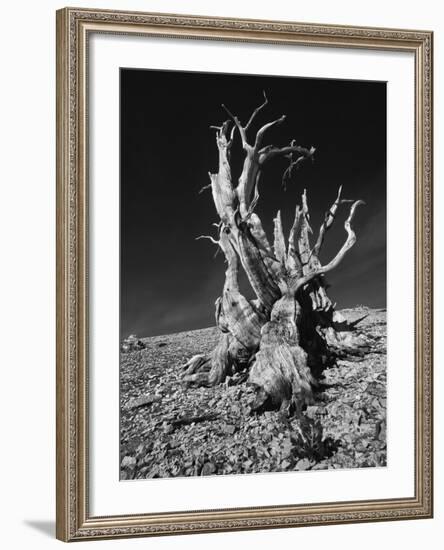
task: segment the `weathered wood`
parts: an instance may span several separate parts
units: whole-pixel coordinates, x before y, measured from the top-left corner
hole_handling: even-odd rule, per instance
[[[185,366],[184,382],[194,385],[215,385],[234,375],[239,376],[248,371],[249,381],[257,387],[257,397],[254,408],[261,408],[267,401],[271,406],[298,411],[312,400],[313,373],[318,373],[328,362],[337,347],[350,345],[351,336],[340,335],[334,322],[334,307],[327,293],[324,275],[339,264],[357,239],[351,224],[356,209],[363,201],[354,201],[344,226],[348,237],[338,253],[328,264],[322,266],[319,256],[327,231],[334,221],[339,205],[348,202],[341,198],[342,186],[326,214],[314,246],[310,242],[312,233],[306,190],[302,193],[301,204],[296,206],[294,220],[286,243],[279,211],[274,221],[274,236],[272,248],[255,209],[259,198],[258,183],[265,163],[278,156],[284,156],[290,161],[283,178],[286,183],[304,159],[313,159],[314,149],[300,146],[293,140],[286,146],[262,145],[268,129],[284,123],[285,115],[260,126],[255,136],[249,136],[252,124],[269,103],[264,92],[264,101],[253,112],[245,125],[224,106],[230,118],[219,127],[215,126],[218,152],[218,172],[210,175],[213,202],[220,220],[218,238],[207,237],[222,249],[227,262],[224,287],[221,295],[216,301],[215,319],[221,335],[218,344],[210,354],[194,356]],[[230,161],[235,130],[239,133],[243,157],[242,169],[237,183],[233,182]],[[256,298],[250,302],[240,291],[238,280],[240,267],[245,273]]]
[[[337,254],[329,263],[314,270],[297,280],[292,286],[292,287],[295,292],[313,279],[330,271],[339,265],[348,251],[356,242],[356,235],[351,226],[351,222],[354,216],[355,211],[358,206],[365,203],[361,200],[359,200],[354,202],[350,210],[349,216],[345,222],[344,227],[347,233],[347,238],[343,246]]]
[[[296,302],[292,293],[287,293],[276,302],[273,308],[270,321],[263,326],[260,347],[250,372],[249,381],[263,390],[274,406],[279,408],[284,403],[291,402],[299,409],[304,405],[311,403],[312,399],[312,393],[311,384],[313,380],[307,364],[307,354],[299,344],[299,336],[296,324]]]
[[[281,214],[279,210],[276,217],[274,220],[274,252],[276,260],[282,265],[286,267],[286,247],[285,242],[282,225]]]

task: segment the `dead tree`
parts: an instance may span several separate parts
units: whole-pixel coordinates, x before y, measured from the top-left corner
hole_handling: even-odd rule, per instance
[[[352,221],[357,208],[363,201],[344,200],[339,189],[336,199],[326,213],[314,245],[310,241],[311,230],[306,191],[302,193],[301,204],[296,206],[294,220],[287,239],[284,235],[280,211],[274,219],[274,238],[271,244],[255,211],[259,196],[258,184],[264,164],[277,157],[285,157],[290,162],[282,177],[285,183],[302,161],[313,158],[315,149],[302,147],[293,142],[283,147],[262,144],[267,130],[284,123],[285,115],[265,124],[251,137],[251,125],[258,114],[268,103],[264,92],[264,102],[253,113],[245,125],[224,107],[230,118],[219,127],[214,126],[218,155],[218,172],[209,174],[213,200],[219,218],[217,238],[207,237],[221,248],[226,258],[225,284],[221,295],[216,301],[216,323],[220,330],[220,340],[211,354],[192,357],[185,366],[184,380],[189,384],[212,386],[241,371],[248,371],[248,380],[258,388],[254,408],[260,408],[267,403],[273,407],[299,410],[312,400],[314,374],[326,361],[332,349],[350,345],[350,332],[341,333],[335,328],[338,322],[334,306],[327,293],[324,275],[336,267],[356,241]],[[346,236],[343,246],[329,262],[322,266],[319,257],[326,233],[334,222],[338,208],[345,204],[350,204],[350,211],[344,225]],[[243,167],[237,182],[233,182],[230,161],[236,131],[238,132],[243,151]],[[248,301],[240,291],[238,281],[239,269],[243,269],[256,297]]]

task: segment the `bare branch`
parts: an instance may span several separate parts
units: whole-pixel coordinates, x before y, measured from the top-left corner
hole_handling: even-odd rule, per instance
[[[268,145],[263,148],[258,152],[259,156],[259,163],[263,164],[271,158],[280,155],[286,155],[290,154],[297,153],[307,158],[312,158],[315,152],[314,146],[309,149],[300,146],[294,145],[290,145],[282,147],[276,147],[272,145]]]
[[[312,235],[313,231],[311,227],[309,221],[310,221],[309,208],[308,210],[307,196],[306,189],[304,189],[302,196],[302,213],[305,219],[308,232]]]
[[[289,239],[288,237],[289,247],[290,247],[294,249],[295,247],[295,243],[297,240],[300,229],[301,213],[301,209],[299,205],[296,205],[294,220],[292,226],[290,230]]]
[[[234,116],[225,104],[221,104],[222,107],[227,113],[233,121],[235,121],[237,117]]]
[[[243,148],[247,151],[250,147],[247,140],[245,128],[242,126],[237,116],[233,115],[227,107],[223,104],[222,105],[223,109],[227,112],[227,114],[231,117],[239,131],[241,137]]]
[[[281,214],[280,209],[273,221],[274,223],[274,254],[277,260],[283,265],[285,265],[286,255],[286,248],[285,241],[283,233]]]
[[[250,117],[250,118],[245,127],[245,130],[248,130],[254,119],[259,112],[268,104],[268,100],[264,90],[263,92],[264,100],[264,101],[260,106],[255,109]]]
[[[290,161],[290,163],[286,170],[284,172],[282,178],[282,184],[284,188],[285,189],[286,189],[286,185],[287,183],[291,178],[293,170],[298,168],[297,167],[307,158],[305,156],[301,155],[301,156],[296,159],[297,160]]]
[[[235,129],[236,129],[236,125],[233,125],[232,130],[231,128],[230,139],[230,144],[233,141]]]
[[[260,147],[264,135],[267,130],[276,125],[280,124],[286,119],[286,115],[282,115],[280,118],[270,122],[261,127],[258,131],[256,135],[255,145],[255,149],[259,149],[257,148]]]
[[[291,289],[295,292],[313,279],[330,271],[336,267],[342,260],[347,252],[356,242],[356,236],[351,226],[351,222],[354,216],[356,208],[361,204],[365,204],[363,200],[359,200],[354,202],[350,210],[349,216],[345,222],[344,227],[347,233],[347,238],[345,243],[335,257],[326,265],[314,270],[303,277],[296,280]]]
[[[324,221],[321,226],[319,232],[317,240],[311,254],[318,255],[324,239],[325,233],[329,228],[332,224],[334,220],[336,212],[340,203],[342,189],[341,185],[338,190],[337,196],[335,201],[326,214]]]
[[[326,231],[330,228],[334,221],[339,206],[343,204],[352,203],[356,201],[345,199],[341,199],[342,186],[339,186],[338,193],[335,201],[327,212],[326,212],[324,221],[319,230],[318,238],[311,252],[311,255],[318,256],[324,240]]]
[[[294,220],[291,228],[288,240],[287,267],[290,271],[297,274],[301,273],[302,267],[301,260],[298,253],[296,249],[296,243],[298,240],[301,227],[302,212],[299,205],[296,205]]]
[[[311,247],[310,240],[310,234],[312,234],[312,229],[309,221],[310,219],[307,198],[306,189],[304,189],[301,199],[302,204],[300,218],[301,216],[300,229],[298,234],[297,243],[298,253],[301,264],[303,274],[305,274],[311,269],[309,264]]]
[[[211,241],[213,244],[220,245],[220,242],[212,237],[213,236],[205,235],[201,235],[197,237],[196,236],[195,240],[207,239]]]
[[[211,189],[212,185],[211,183],[209,184],[204,186],[199,190],[198,194],[203,194],[201,193],[207,189]]]

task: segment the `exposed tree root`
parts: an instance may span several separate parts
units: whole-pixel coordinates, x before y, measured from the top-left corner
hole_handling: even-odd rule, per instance
[[[241,344],[229,333],[222,333],[218,343],[211,353],[206,355],[202,354],[197,355],[192,358],[183,366],[185,373],[182,380],[188,385],[201,386],[214,386],[224,381],[229,376],[231,376],[247,367],[251,355],[245,347]]]

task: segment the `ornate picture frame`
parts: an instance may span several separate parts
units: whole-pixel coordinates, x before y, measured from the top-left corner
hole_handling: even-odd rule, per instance
[[[64,541],[141,536],[211,532],[425,518],[433,517],[432,418],[432,161],[432,55],[433,33],[428,31],[404,30],[206,17],[64,8],[57,12],[57,481],[57,538]],[[89,155],[90,131],[88,95],[90,83],[88,79],[89,41],[94,34],[114,36],[164,38],[268,45],[285,45],[290,47],[333,48],[385,52],[405,52],[414,57],[414,275],[414,296],[409,297],[414,323],[414,413],[414,474],[412,496],[346,501],[341,500],[292,504],[171,511],[166,510],[133,514],[94,515],[91,510],[90,484],[92,478],[90,468],[90,387],[89,356],[92,338],[89,323],[90,293],[90,221],[95,207],[89,200],[91,159]]]

